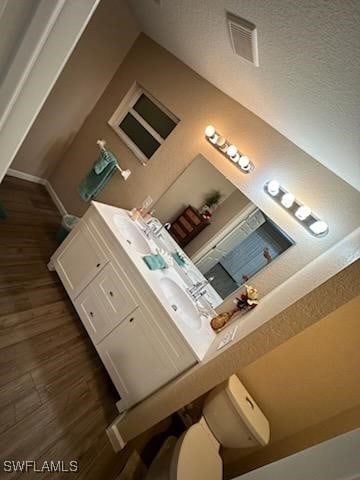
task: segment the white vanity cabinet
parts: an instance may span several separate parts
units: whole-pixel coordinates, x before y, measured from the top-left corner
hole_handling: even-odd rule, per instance
[[[169,360],[166,350],[151,326],[153,320],[138,307],[109,335],[97,345],[98,352],[112,380],[118,391],[123,393],[125,405],[123,404],[125,408],[135,403],[148,395],[165,383],[174,376],[174,367]]]
[[[109,229],[93,207],[90,207],[87,213],[52,256],[48,267],[56,270],[103,362],[121,398],[117,405],[120,411],[132,406],[196,363],[195,356],[155,296],[151,292],[146,282],[134,265],[128,252],[117,242]]]

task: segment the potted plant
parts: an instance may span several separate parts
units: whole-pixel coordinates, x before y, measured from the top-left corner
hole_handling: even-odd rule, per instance
[[[220,200],[222,196],[221,192],[217,190],[212,190],[205,198],[205,204],[208,206],[210,210],[214,211],[218,205]]]
[[[221,192],[217,190],[213,190],[207,194],[205,198],[205,203],[202,208],[200,212],[205,219],[209,220],[217,207],[222,196]]]

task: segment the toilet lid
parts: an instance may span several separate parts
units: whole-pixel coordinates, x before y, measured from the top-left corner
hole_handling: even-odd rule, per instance
[[[222,461],[218,451],[215,447],[213,440],[209,437],[209,433],[198,423],[189,428],[179,440],[175,449],[172,460],[170,471],[170,480],[222,480],[223,476],[222,471]]]

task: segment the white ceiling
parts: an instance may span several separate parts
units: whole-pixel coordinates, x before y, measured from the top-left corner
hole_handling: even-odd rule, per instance
[[[129,5],[145,33],[163,46],[213,84],[266,121],[301,148],[356,188],[360,189],[360,2],[356,0],[163,0],[128,0]],[[225,9],[256,24],[258,31],[259,57],[260,64],[258,68],[233,54],[228,38],[225,19]]]

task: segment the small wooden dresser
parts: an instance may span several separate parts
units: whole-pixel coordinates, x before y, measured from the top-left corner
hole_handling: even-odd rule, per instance
[[[188,206],[176,220],[172,224],[169,232],[181,247],[184,247],[202,231],[210,222],[202,217],[200,213],[193,206]]]

